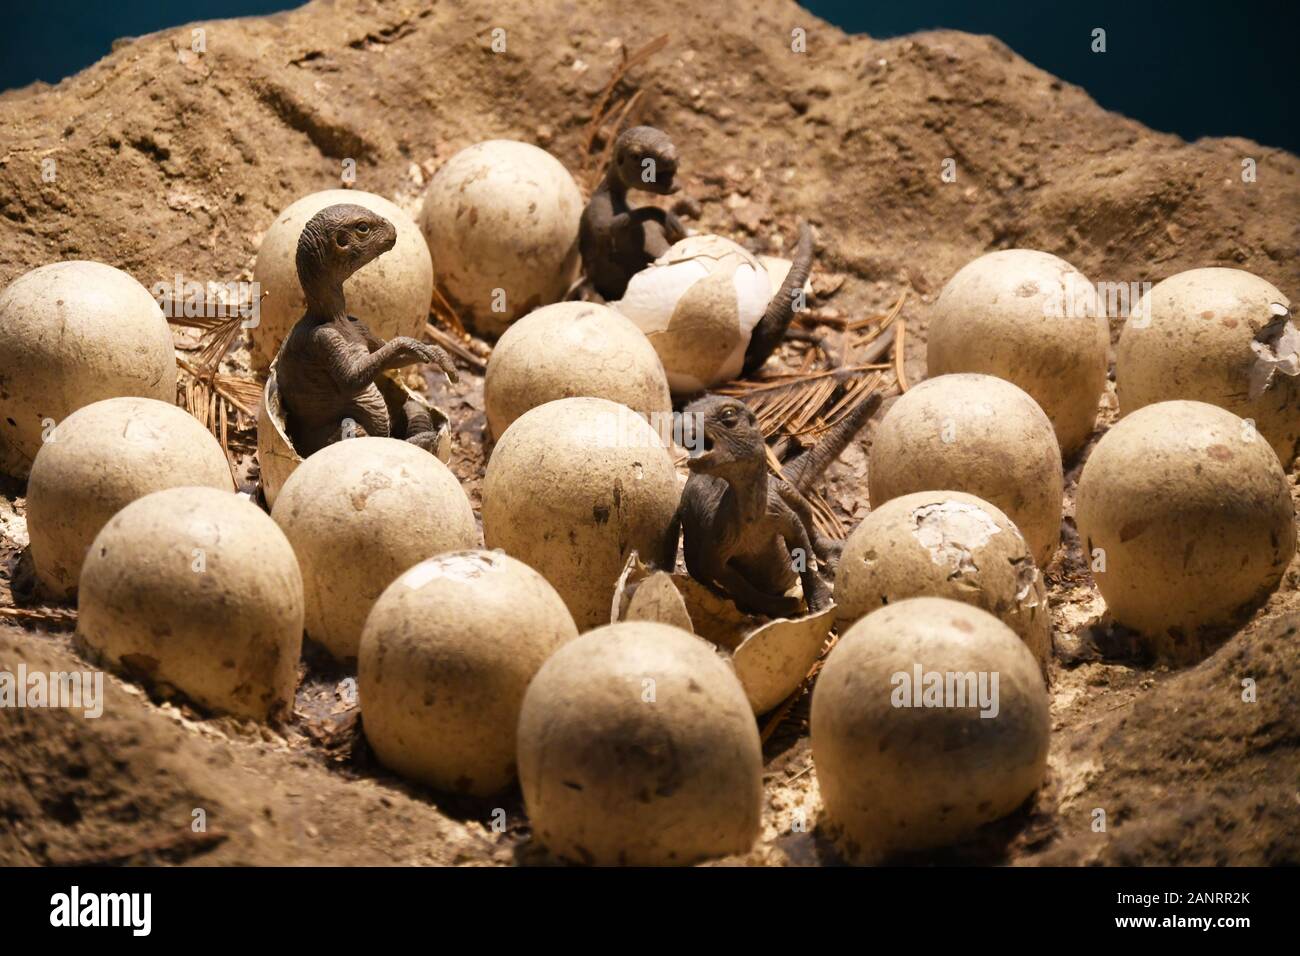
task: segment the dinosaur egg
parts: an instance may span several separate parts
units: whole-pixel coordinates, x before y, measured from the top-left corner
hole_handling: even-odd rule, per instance
[[[1297,549],[1294,512],[1284,471],[1268,443],[1246,421],[1215,405],[1181,400],[1153,404],[1128,414],[1106,433],[1093,450],[1080,476],[1076,506],[1078,530],[1095,580],[1115,620],[1144,635],[1153,654],[1179,660],[1201,657],[1199,630],[1233,623],[1275,588]]]
[[[936,301],[929,329],[927,361],[929,377],[955,373],[981,373],[1001,377],[1020,387],[1039,403],[1054,427],[1062,452],[1068,456],[1083,446],[1092,433],[1100,400],[1106,385],[1109,330],[1104,311],[1098,308],[1096,290],[1088,279],[1066,261],[1047,253],[1022,248],[988,253],[967,264],[951,278]]]
[[[647,560],[662,554],[681,492],[673,462],[659,434],[627,407],[602,398],[578,397],[549,402],[525,412],[500,436],[487,467],[482,490],[482,521],[487,548],[500,548],[539,571],[563,598],[581,631],[609,622],[616,583],[633,548]]]
[[[295,690],[304,616],[302,580],[293,550],[275,522],[243,496],[209,487],[177,487],[149,494],[132,502],[112,517],[95,538],[84,564],[78,598],[78,636],[114,666],[153,685],[173,688],[210,710],[263,720],[289,713]]]
[[[334,443],[307,457],[286,480],[270,513],[294,547],[304,580],[306,633],[341,661],[356,658],[365,619],[382,592],[402,573],[421,560],[448,551],[478,547],[478,534],[469,500],[451,470],[431,454],[402,440],[378,437],[360,437]]]
[[[525,694],[519,725],[518,764],[526,810],[536,837],[558,858],[594,865],[681,865],[748,850],[758,835],[762,798],[760,742],[752,710],[736,677],[708,643],[674,626],[648,622],[629,622],[603,626],[564,644],[541,668]]]
[[[648,267],[632,277],[623,298],[611,305],[632,320],[645,334],[662,360],[673,395],[692,394],[739,376],[752,331],[762,317],[774,292],[768,274],[758,259],[736,243],[716,235],[696,235],[679,241]]]
[[[1214,404],[1253,422],[1287,468],[1300,451],[1300,330],[1290,310],[1290,301],[1272,284],[1246,271],[1224,268],[1202,268],[1179,273],[1155,285],[1141,300],[1124,326],[1117,349],[1116,381],[1121,413],[1125,414],[1164,400],[1193,400]]]
[[[1044,778],[1049,744],[1049,698],[1036,660],[1023,641],[1001,621],[979,608],[940,597],[916,597],[878,609],[854,624],[831,651],[814,687],[811,708],[811,745],[829,831],[848,860],[872,864],[902,853],[945,846],[972,835],[981,826],[1011,813],[1035,792]]]
[[[171,334],[164,314],[150,293],[130,275],[100,262],[68,261],[39,267],[15,279],[0,295],[0,471],[15,478],[26,478],[44,439],[52,427],[83,406],[108,398],[136,396],[172,403],[176,396],[177,369]]]
[[[517,725],[526,687],[543,663],[561,644],[577,636],[578,631],[560,596],[535,570],[501,552],[455,551],[424,560],[399,576],[382,594],[367,617],[358,655],[358,681],[366,738],[381,762],[395,772],[438,789],[487,796],[501,791],[515,779]]]
[[[834,593],[840,630],[878,608],[917,596],[943,597],[967,603],[989,612],[1015,631],[1044,668],[1051,651],[1051,620],[1044,583],[1021,533],[1000,509],[972,495],[948,491],[928,491],[899,496],[874,509],[849,535],[837,569]]]
[[[61,421],[36,455],[27,488],[27,519],[34,570],[45,590],[54,597],[65,598],[74,594],[87,550],[105,523],[124,506],[149,493],[179,486],[203,486],[233,493],[234,485],[226,455],[217,440],[191,415],[175,405],[148,398],[120,397],[88,404]]]
[[[577,301],[558,303],[538,309],[513,324],[501,337],[492,352],[485,374],[484,391],[487,419],[492,434],[498,438],[525,411],[547,402],[569,397],[592,396],[619,402],[655,422],[671,415],[671,397],[661,361],[643,333],[624,316],[605,305]]]
[[[329,189],[302,197],[283,210],[264,234],[254,267],[254,281],[260,285],[261,301],[257,323],[251,330],[253,363],[263,370],[274,360],[285,338],[305,312],[306,304],[296,269],[296,251],[302,231],[309,219],[328,206],[345,203],[359,205],[387,219],[396,229],[397,239],[393,248],[362,267],[343,284],[348,313],[362,320],[379,338],[390,339],[399,336],[421,338],[427,320],[433,292],[433,270],[428,250],[416,224],[403,210],[385,198],[361,190]]]
[[[1029,395],[1011,383],[993,376],[965,373],[945,375],[923,381],[901,396],[880,421],[874,436],[869,473],[869,493],[873,508],[904,494],[941,489],[961,491],[981,498],[1003,511],[1023,535],[1039,568],[1047,567],[1059,543],[1063,496],[1063,475],[1059,446],[1049,419]]]
[[[425,194],[420,220],[439,285],[465,322],[482,335],[499,336],[512,321],[543,305],[561,300],[576,278],[579,269],[578,230],[584,204],[581,193],[566,168],[548,152],[529,144],[507,140],[489,140],[461,150],[436,172]]]

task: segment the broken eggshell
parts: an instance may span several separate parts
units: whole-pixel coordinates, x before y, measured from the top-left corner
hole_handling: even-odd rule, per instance
[[[288,434],[283,405],[278,388],[276,369],[272,366],[264,387],[262,407],[259,411],[257,443],[263,493],[268,507],[273,506],[280,490],[293,472],[304,460],[296,451]],[[392,423],[404,422],[404,402],[413,399],[428,411],[438,432],[435,456],[444,463],[449,462],[451,446],[449,418],[445,413],[428,402],[426,398],[405,386],[393,371],[387,371],[376,377],[375,382],[385,399]]]
[[[696,235],[679,241],[648,267],[633,276],[622,299],[610,304],[640,327],[660,355],[673,395],[692,394],[740,375],[752,331],[762,317],[773,294],[771,280],[760,261],[734,241],[715,235]]]
[[[611,614],[611,622],[642,620],[670,624],[695,633],[713,644],[733,668],[756,715],[771,711],[798,688],[822,652],[835,616],[835,605],[799,618],[768,619],[743,613],[730,601],[720,597],[684,573],[653,571],[645,566],[635,552],[630,556],[616,585]]]

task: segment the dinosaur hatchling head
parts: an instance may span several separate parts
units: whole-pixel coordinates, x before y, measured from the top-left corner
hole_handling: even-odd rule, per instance
[[[684,427],[689,433],[693,455],[688,461],[689,471],[726,477],[730,474],[750,470],[756,466],[765,467],[764,440],[754,412],[742,400],[726,397],[708,396],[687,406],[684,412],[686,419]]]
[[[397,235],[394,225],[383,217],[362,206],[344,203],[325,207],[308,221],[299,239],[296,256],[297,270],[304,289],[321,282],[340,285],[355,272],[379,256],[393,248]]]
[[[675,183],[678,161],[678,155],[675,147],[667,135],[654,127],[638,126],[624,131],[616,140],[612,167],[625,188],[641,190],[660,195],[676,193],[679,187]]]

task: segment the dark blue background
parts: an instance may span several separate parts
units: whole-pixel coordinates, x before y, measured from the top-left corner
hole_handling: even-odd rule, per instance
[[[1164,0],[1091,0],[1087,2],[968,0],[807,0],[803,4],[815,14],[848,30],[885,38],[937,26],[995,35],[1033,63],[1088,90],[1101,105],[1189,139],[1207,135],[1241,135],[1300,153],[1296,100],[1300,92],[1300,4],[1295,0],[1241,0],[1237,3]],[[67,0],[8,0],[0,33],[0,89],[22,86],[36,79],[54,82],[105,56],[115,38],[142,34],[196,20],[269,13],[298,5],[284,0],[101,0],[92,3]],[[1091,53],[1091,31],[1098,26],[1107,30],[1107,54]]]

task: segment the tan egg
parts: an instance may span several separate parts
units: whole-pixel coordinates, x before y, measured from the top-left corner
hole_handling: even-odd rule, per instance
[[[1076,506],[1078,530],[1096,583],[1114,620],[1141,633],[1153,654],[1179,661],[1198,659],[1212,646],[1213,635],[1200,632],[1234,623],[1275,590],[1296,549],[1295,517],[1285,473],[1268,443],[1245,421],[1218,406],[1192,401],[1171,401],[1149,405],[1126,416],[1106,433],[1091,453],[1080,477]]]
[[[254,268],[254,281],[260,285],[260,309],[251,332],[253,364],[260,369],[268,368],[286,337],[307,309],[296,268],[296,249],[304,226],[314,215],[329,206],[344,203],[359,205],[391,221],[398,235],[394,247],[358,270],[343,285],[349,314],[365,322],[372,332],[386,340],[403,335],[422,339],[433,295],[433,266],[418,225],[400,208],[386,198],[359,190],[333,189],[313,193],[296,200],[280,213],[262,238]]]
[[[176,397],[177,370],[171,333],[161,308],[146,288],[129,275],[100,262],[66,261],[35,268],[16,279],[0,294],[0,472],[25,479],[47,433],[80,407],[109,398],[135,396],[172,403]]]
[[[1120,409],[1122,414],[1165,400],[1192,400],[1214,404],[1254,423],[1286,468],[1300,452],[1300,331],[1291,312],[1290,300],[1270,283],[1246,271],[1224,268],[1202,268],[1181,272],[1157,284],[1144,296],[1124,326],[1117,349],[1116,380]]]
[[[423,561],[402,574],[382,594],[367,618],[358,656],[358,682],[366,738],[381,762],[396,773],[441,790],[486,796],[498,793],[516,779],[516,734],[523,697],[529,682],[552,652],[579,633],[561,598],[536,571],[498,551],[452,551]]]
[[[974,495],[949,491],[925,491],[897,497],[874,509],[850,534],[837,567],[834,594],[841,634],[849,625],[878,608],[917,596],[942,597],[967,603],[993,614],[1019,635],[1044,670],[1051,653],[1051,619],[1044,582],[1020,532],[1001,510]]]
[[[483,484],[482,520],[486,546],[502,550],[539,571],[563,598],[581,631],[609,622],[615,588],[631,550],[648,557],[661,555],[681,492],[676,473],[665,444],[646,421],[626,407],[602,398],[580,397],[550,402],[527,411],[506,430],[492,452]]]
[[[585,396],[604,398],[627,406],[655,424],[671,422],[671,398],[663,367],[655,351],[639,328],[624,316],[605,305],[575,301],[558,303],[538,309],[511,325],[497,343],[488,362],[484,383],[486,414],[492,435],[499,437],[514,420],[533,407],[558,399]]]
[[[1066,261],[1050,254],[1024,248],[988,253],[967,264],[950,279],[935,303],[928,332],[927,364],[929,377],[966,372],[998,376],[1020,387],[1040,405],[1054,427],[1061,450],[1068,457],[1084,445],[1091,436],[1107,377],[1108,323],[1091,282]]]
[[[1059,544],[1063,499],[1063,475],[1060,452],[1050,421],[1030,396],[1004,379],[978,374],[950,374],[921,382],[899,398],[882,419],[874,435],[869,473],[870,500],[874,508],[907,493],[935,490],[956,490],[977,496],[999,508],[1011,519],[1024,537],[1039,568],[1047,567]]]
[[[647,336],[662,361],[673,395],[692,394],[739,376],[752,331],[762,317],[774,292],[766,270],[754,256],[732,241],[716,235],[697,235],[681,240],[647,268],[632,276],[622,299],[610,305],[632,320]]]
[[[469,500],[454,475],[440,460],[414,445],[393,438],[359,437],[332,444],[305,459],[285,481],[271,513],[293,546],[304,578],[306,633],[342,662],[356,657],[366,617],[383,591],[402,573],[421,560],[444,552],[478,547],[478,534]]]
[[[27,519],[34,570],[43,587],[55,598],[74,595],[87,549],[106,522],[123,507],[149,493],[178,486],[204,486],[233,493],[234,485],[227,458],[219,443],[194,417],[175,405],[147,398],[120,397],[89,404],[64,419],[41,447],[32,466],[27,493]]]
[[[113,666],[155,687],[175,689],[206,709],[261,720],[286,716],[292,708],[303,627],[303,588],[295,553],[275,522],[247,499],[232,492],[205,487],[178,487],[148,494],[121,509],[96,536],[85,563],[78,599],[78,636]]]
[[[603,626],[564,644],[542,667],[525,694],[519,726],[518,767],[527,812],[536,838],[557,858],[594,865],[682,865],[749,850],[758,834],[763,794],[761,748],[753,713],[737,678],[709,644],[673,626],[648,622],[629,622]]]
[[[529,144],[507,140],[490,140],[460,150],[435,173],[426,192],[419,222],[432,257],[437,281],[462,318],[479,334],[498,337],[511,322],[541,306],[561,300],[577,277],[579,267],[578,230],[584,203],[576,183],[562,164],[548,152]]]
[[[980,826],[1006,816],[1032,796],[1044,779],[1049,743],[1049,699],[1037,662],[1022,640],[992,615],[968,604],[937,597],[917,597],[878,609],[854,624],[831,651],[814,687],[811,709],[812,752],[829,831],[846,857],[856,863],[877,863],[901,854],[946,846],[973,835]]]

